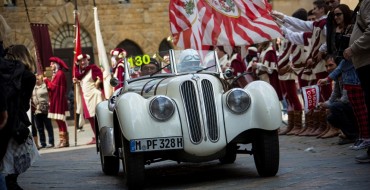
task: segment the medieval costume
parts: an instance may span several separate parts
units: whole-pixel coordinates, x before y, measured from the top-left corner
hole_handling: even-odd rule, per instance
[[[124,78],[124,59],[126,55],[127,54],[125,50],[121,48],[115,48],[113,51],[112,49],[110,53],[112,57],[112,73],[113,77],[118,79],[118,81],[122,82]],[[123,83],[119,83],[118,85],[114,87],[114,91],[122,87],[123,87]]]
[[[90,56],[86,54],[77,55],[78,65],[75,69],[75,76],[73,81],[77,83],[76,96],[77,96],[76,101],[76,113],[81,115],[80,118],[81,123],[84,119],[88,119],[95,135],[95,122],[94,124],[95,109],[96,105],[102,101],[104,96],[102,85],[103,78],[103,74],[101,70],[94,64],[89,64],[89,60]],[[96,139],[94,136],[92,140],[89,144],[96,144]]]
[[[268,41],[260,44],[258,49],[259,53],[260,53],[258,62],[256,65],[256,71],[258,76],[260,80],[262,80],[271,84],[271,85],[275,90],[277,94],[280,101],[283,99],[280,84],[279,82],[277,68],[278,60],[275,48],[273,48],[272,43]]]
[[[66,122],[66,118],[65,113],[68,109],[67,98],[66,100],[67,88],[67,84],[65,75],[61,68],[68,70],[68,66],[66,65],[64,61],[57,57],[50,57],[49,60],[52,63],[50,64],[53,69],[53,75],[51,81],[45,76],[44,81],[47,87],[49,94],[50,105],[48,115],[49,118],[55,120],[58,125],[59,131],[60,141],[58,147],[60,148],[69,146],[69,136]]]

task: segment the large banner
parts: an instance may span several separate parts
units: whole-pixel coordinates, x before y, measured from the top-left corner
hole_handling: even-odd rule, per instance
[[[214,45],[233,46],[244,46],[258,43],[281,37],[281,31],[270,15],[271,5],[265,0],[232,0],[228,1],[220,0],[171,0],[169,7],[170,29],[172,33],[175,45],[182,48],[204,49],[204,46]]]
[[[53,55],[52,50],[52,48],[49,34],[48,29],[48,24],[31,23],[31,29],[33,36],[33,37],[35,44],[36,56],[37,68],[37,72],[38,74],[42,74],[46,67],[50,66],[49,58]]]

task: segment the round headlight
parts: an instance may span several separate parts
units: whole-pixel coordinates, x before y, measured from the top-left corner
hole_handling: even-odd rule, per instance
[[[165,96],[157,96],[150,101],[149,108],[151,116],[156,119],[160,121],[165,121],[169,119],[173,114],[175,110],[175,108],[174,104],[172,100]]]
[[[226,101],[228,108],[233,112],[237,114],[240,114],[246,112],[249,107],[251,103],[251,99],[248,93],[241,89],[233,89],[227,94]]]

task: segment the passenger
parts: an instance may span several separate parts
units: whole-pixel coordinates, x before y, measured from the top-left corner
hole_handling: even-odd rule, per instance
[[[159,64],[157,60],[153,58],[150,58],[150,62],[147,64],[142,64],[141,69],[140,68],[141,72],[140,75],[143,76],[150,75],[158,71],[159,69]]]
[[[187,49],[183,51],[182,51],[179,58],[179,69],[178,67],[179,72],[183,72],[196,71],[200,69],[200,57],[197,51],[193,49]]]

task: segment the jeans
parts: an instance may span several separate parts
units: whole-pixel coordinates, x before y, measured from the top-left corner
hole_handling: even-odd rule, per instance
[[[330,113],[327,117],[328,122],[334,127],[342,130],[342,131],[346,136],[347,138],[352,139],[356,139],[358,136],[358,129],[356,119],[352,108],[350,104],[341,102],[337,101],[339,102],[333,102],[329,108],[330,109]]]
[[[53,127],[51,121],[51,119],[47,117],[47,114],[43,114],[41,113],[35,115],[35,120],[37,128],[39,133],[40,143],[42,147],[44,147],[46,146],[45,129],[47,130],[49,143],[50,145],[54,145],[54,138]]]
[[[0,176],[0,190],[7,190],[5,179],[5,175],[4,177],[1,173]]]

